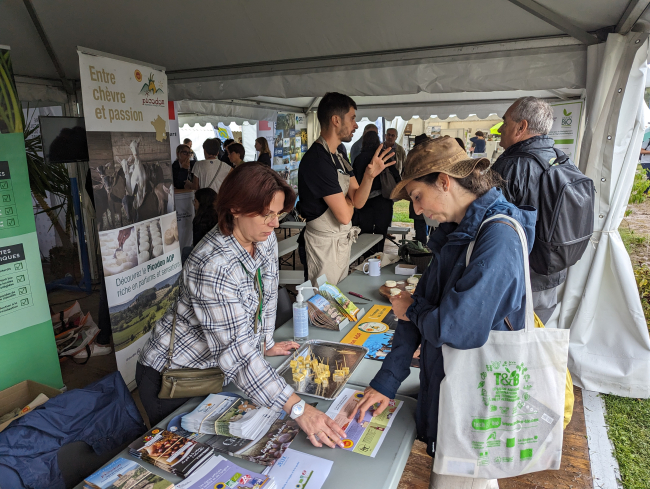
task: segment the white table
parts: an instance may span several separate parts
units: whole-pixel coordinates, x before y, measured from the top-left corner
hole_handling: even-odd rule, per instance
[[[363,234],[358,237],[357,242],[352,245],[349,264],[353,263],[374,245],[381,241],[383,235],[367,234]],[[279,285],[298,285],[304,282],[304,270],[279,270]],[[298,237],[296,236],[278,242],[279,256],[283,256],[280,253],[280,244]],[[292,251],[298,248],[297,241]],[[285,246],[283,250],[292,248],[289,246]],[[295,260],[294,262],[294,269],[295,267]]]
[[[389,305],[391,303],[379,293],[379,288],[387,280],[404,280],[408,277],[394,274],[395,263],[381,269],[381,275],[377,277],[371,277],[359,271],[355,271],[338,284],[338,288],[352,300],[359,308],[363,307],[367,312],[374,304]],[[367,386],[381,368],[382,362],[370,359],[363,359],[360,364],[350,377],[350,382],[357,385]],[[310,326],[309,339],[320,339],[328,341],[339,342],[351,330],[351,324],[342,331],[334,331]],[[411,367],[411,373],[396,392],[402,395],[413,395],[418,393],[420,385],[419,379],[420,369]],[[276,330],[274,334],[275,341],[293,340],[293,323],[292,318]],[[276,368],[284,361],[285,357],[266,357],[269,363]],[[350,291],[358,293],[371,300],[371,302],[366,302],[348,294]]]
[[[395,489],[398,485],[416,436],[415,416],[416,402],[413,398],[397,396],[404,403],[393,423],[376,457],[373,458],[339,449],[319,448],[314,447],[302,431],[296,436],[289,448],[333,461],[334,465],[322,489],[334,489],[356,487],[384,489]],[[174,483],[180,482],[181,478],[131,456],[126,449],[113,458],[109,463],[120,457],[136,461],[148,470],[161,476]],[[204,398],[197,397],[190,400],[158,424],[158,428],[166,428],[170,420],[177,415],[192,411]],[[241,467],[258,473],[263,471],[266,467],[242,459],[218,453]],[[326,412],[332,402],[305,396],[306,402],[311,403],[317,402],[316,409]],[[244,394],[233,385],[229,385],[223,390]],[[363,391],[363,386],[347,384],[348,387]],[[75,487],[78,489],[83,489],[83,483]]]
[[[280,265],[284,264],[291,265],[295,271],[295,250],[298,249],[298,238],[299,234],[285,239],[278,241],[278,257],[280,261]],[[292,264],[287,260],[283,260],[282,257],[290,253],[292,254]]]
[[[285,239],[287,235],[287,230],[302,230],[305,226],[306,228],[306,222],[300,221],[285,221],[287,222],[280,223],[280,228],[284,230]]]
[[[387,232],[388,236],[397,234],[401,235],[400,241],[398,244],[395,240],[388,237],[388,239],[398,246],[403,243],[404,243],[406,236],[410,231],[411,229],[409,228],[392,226],[388,228]]]
[[[352,245],[351,249],[351,253],[350,257],[349,264],[353,263],[372,247],[383,240],[383,235],[375,234],[361,234],[357,237],[357,241]]]

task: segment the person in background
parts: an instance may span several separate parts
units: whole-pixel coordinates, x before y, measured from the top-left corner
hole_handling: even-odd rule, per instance
[[[413,202],[410,202],[409,207],[409,216],[414,222],[414,228],[415,240],[419,241],[421,244],[426,246],[428,239],[428,227],[423,215],[421,214],[417,214],[414,210]],[[429,139],[424,133],[415,137],[413,149]]]
[[[475,133],[475,137],[469,138],[472,143],[471,149],[472,153],[478,154],[482,154],[486,152],[486,142],[484,138],[484,134],[482,131],[478,131]]]
[[[373,131],[378,133],[378,129],[376,125],[371,123],[365,126],[363,130],[363,133],[360,139],[355,142],[352,146],[350,152],[350,158],[353,163],[357,156],[361,153],[362,147],[362,140],[364,135],[369,131]]]
[[[272,167],[272,159],[270,150],[267,139],[264,137],[258,137],[255,141],[255,148],[259,155],[257,161],[265,164]]]
[[[230,161],[233,167],[237,167],[239,165],[244,162],[245,150],[242,144],[233,142],[233,143],[229,145],[227,149],[229,161]]]
[[[640,151],[641,154],[640,159],[640,163],[642,167],[646,172],[646,175],[649,181],[650,179],[650,140],[642,142],[642,147]],[[650,184],[643,193],[648,194],[650,187]]]
[[[455,139],[464,151],[466,151],[466,149],[464,141],[460,138],[456,137]]]
[[[409,152],[402,178],[390,197],[410,199],[414,203],[415,211],[441,223],[427,244],[434,253],[412,296],[405,292],[391,298],[392,308],[398,319],[391,350],[381,364],[381,368],[365,390],[363,398],[349,417],[354,418],[358,410],[361,420],[373,405],[380,403],[372,415],[380,415],[394,398],[399,387],[411,372],[410,366],[414,354],[420,346],[420,391],[417,397],[416,422],[418,439],[425,441],[427,453],[434,457],[439,423],[445,423],[445,412],[439,412],[440,385],[445,377],[443,345],[462,350],[479,348],[487,342],[491,331],[523,330],[525,324],[526,308],[526,272],[524,268],[524,253],[528,253],[510,221],[503,219],[480,226],[488,218],[497,214],[506,215],[521,224],[529,244],[534,241],[536,214],[534,209],[520,209],[506,200],[499,189],[502,180],[490,167],[488,158],[470,159],[452,137],[444,136],[421,144]],[[498,488],[498,481],[442,475],[432,472],[429,489],[471,488],[476,489]],[[465,259],[471,242],[475,244],[468,264]]]
[[[216,204],[217,198],[217,193],[210,187],[198,189],[195,193],[193,202],[195,210],[195,216],[193,220],[193,246],[195,247],[208,232],[212,230],[218,221]]]
[[[505,150],[494,163],[493,168],[505,181],[503,189],[506,200],[518,206],[529,205],[539,209],[539,182],[544,169],[534,156],[536,156],[542,161],[552,162],[557,156],[553,148],[555,143],[554,139],[547,135],[553,124],[553,109],[546,101],[533,97],[524,97],[515,101],[506,112],[503,118],[504,122],[499,129],[501,136],[500,144]],[[557,287],[566,280],[567,269],[547,276],[535,273],[531,267],[530,276],[533,294],[533,303],[535,312],[544,324],[546,323],[554,311],[557,304]]]
[[[99,333],[94,341],[89,346],[91,356],[98,356],[107,355],[113,351],[110,344],[111,340],[112,332],[108,302],[103,271],[103,268],[99,274],[99,305],[97,325],[99,329]],[[86,175],[85,188],[92,206],[95,210],[94,192],[90,167]],[[83,359],[88,357],[88,351],[85,349],[75,355],[74,358]]]
[[[235,142],[233,139],[228,139],[223,142],[223,153],[221,158],[219,159],[229,165],[230,167],[234,167],[230,160],[228,155],[228,151],[227,149],[229,145]]]
[[[219,138],[211,138],[205,140],[203,144],[203,148],[206,159],[201,161],[197,162],[194,168],[194,173],[198,181],[197,188],[211,188],[214,192],[218,193],[223,182],[231,169],[226,163],[217,159],[218,152],[221,146]]]
[[[177,147],[176,152],[177,159],[172,163],[172,170],[174,186],[177,189],[182,189],[193,190],[198,187],[197,182],[193,175],[194,163],[191,159],[191,148],[185,144],[182,144]]]
[[[396,168],[400,176],[403,169],[403,164],[406,158],[406,153],[403,147],[396,142],[398,135],[397,129],[393,128],[389,128],[386,132],[385,145],[383,145],[387,148],[391,148],[395,154]]]
[[[190,158],[193,163],[197,163],[197,159],[196,155],[192,149],[192,140],[188,138],[186,138],[183,140],[183,144],[187,145],[190,148],[191,152],[191,158]]]
[[[383,195],[381,178],[375,178],[372,182],[371,191],[367,201],[364,206],[356,211],[355,220],[361,229],[361,233],[371,233],[384,235],[384,239],[367,252],[367,256],[383,251],[386,236],[392,221],[393,211],[393,201]],[[369,131],[363,136],[362,150],[353,163],[353,169],[355,177],[360,185],[367,166],[371,163],[377,148],[381,144],[378,133],[374,131]],[[396,164],[383,170],[385,172],[390,172],[396,182],[400,182],[400,176]]]
[[[395,163],[385,163],[392,155],[389,149],[377,147],[371,162],[364,170],[364,175],[359,185],[352,168],[337,149],[342,142],[350,142],[356,127],[356,103],[348,96],[333,91],[325,95],[318,105],[317,115],[321,128],[320,136],[302,158],[298,172],[298,185],[300,197],[300,212],[307,222],[304,235],[309,278],[314,285],[318,277],[325,275],[328,282],[334,285],[347,276],[351,248],[359,229],[352,227],[351,219],[355,208],[360,209],[365,205],[374,179],[387,167]]]
[[[178,298],[156,324],[148,340],[141,350],[136,367],[136,378],[141,402],[153,427],[190,398],[162,399],[158,397],[162,382],[161,370],[166,366],[173,321],[176,326],[172,368],[220,368],[224,374],[226,384],[235,383],[256,405],[269,407],[273,412],[285,411],[307,435],[313,446],[343,447],[344,430],[323,412],[305,403],[267,361],[266,356],[287,356],[301,345],[291,341],[273,342],[277,306],[279,276],[275,228],[279,227],[280,216],[293,208],[295,193],[276,171],[255,161],[239,165],[228,176],[218,197],[218,225],[203,238],[187,259],[180,278]]]

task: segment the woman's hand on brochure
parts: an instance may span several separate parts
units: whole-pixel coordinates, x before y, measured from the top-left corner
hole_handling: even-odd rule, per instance
[[[295,419],[299,426],[308,436],[308,438],[315,447],[322,447],[324,443],[332,449],[337,445],[344,448],[341,438],[346,438],[345,431],[323,412],[308,404],[305,404],[303,414]],[[284,407],[285,412],[290,413],[294,404],[300,402],[300,397],[294,393],[289,399]]]
[[[304,414],[296,419],[301,429],[308,434],[308,438],[314,446],[321,447],[325,444],[331,448],[335,448],[335,444],[344,449],[341,439],[346,437],[345,431],[323,412],[306,403]]]
[[[372,413],[373,417],[380,414],[388,407],[390,399],[369,386],[364,390],[364,396],[358,404],[356,408],[352,413],[349,419],[351,420],[355,418],[358,411],[359,415],[359,420],[363,420],[368,410],[374,405],[378,403],[379,405]]]
[[[413,302],[412,296],[406,292],[401,292],[399,295],[390,297],[390,302],[391,302],[394,314],[396,315],[398,319],[406,321],[410,321],[410,319],[405,315],[407,310]]]
[[[293,341],[285,341],[281,342],[276,342],[272,348],[266,349],[265,356],[287,356],[293,353],[292,350],[296,350],[301,347],[299,344]]]

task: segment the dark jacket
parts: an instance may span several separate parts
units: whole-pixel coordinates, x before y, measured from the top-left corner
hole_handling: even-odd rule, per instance
[[[190,169],[188,170],[182,167],[181,166],[178,160],[175,160],[172,165],[172,170],[174,186],[177,189],[184,189],[185,182],[188,181],[188,176],[192,171],[196,160],[190,160]]]
[[[268,166],[272,166],[272,164],[271,155],[267,153],[261,153],[257,161],[263,163]]]
[[[25,487],[45,489],[64,489],[65,485],[57,461],[58,450],[64,445],[77,441],[85,441],[99,455],[115,449],[141,435],[146,428],[132,397],[119,372],[115,372],[82,389],[74,389],[54,397],[24,416],[12,422],[0,435],[0,487],[16,489]]]
[[[361,185],[365,172],[366,168],[372,160],[377,149],[365,149],[354,159],[353,166],[353,171],[359,185]],[[396,183],[401,180],[399,173],[395,165],[392,165],[383,171],[390,171],[394,178]],[[371,192],[376,191],[381,191],[382,189],[380,176],[378,175],[373,181],[371,188]]]
[[[503,154],[497,159],[492,168],[506,181],[504,191],[504,195],[508,201],[518,206],[532,206],[539,210],[539,181],[544,170],[534,158],[525,156],[516,156],[522,152],[535,154],[543,161],[549,161],[557,157],[553,147],[555,143],[553,138],[544,135],[533,137],[515,144],[505,150]],[[567,273],[566,269],[548,276],[539,275],[531,269],[531,283],[533,292],[541,291],[557,287],[565,281]]]
[[[203,238],[207,233],[211,231],[218,222],[217,214],[216,211],[212,212],[202,212],[200,208],[193,220],[193,246],[195,247]]]
[[[517,220],[524,228],[528,242],[533,242],[536,214],[535,209],[519,209],[506,201],[500,190],[494,188],[471,204],[460,224],[443,223],[432,234],[427,246],[433,251],[432,261],[424,273],[413,295],[414,301],[405,314],[411,321],[399,321],[394,335],[392,351],[387,355],[380,370],[369,385],[392,400],[401,383],[409,375],[411,359],[420,344],[420,389],[416,414],[417,437],[426,442],[428,453],[433,456],[432,443],[436,442],[437,433],[440,384],[444,377],[442,344],[458,349],[478,348],[485,344],[491,330],[507,330],[504,320],[508,316],[515,330],[524,328],[525,312],[525,281],[521,243],[517,233],[508,225],[492,222],[483,228],[474,248],[469,265],[465,267],[466,253],[470,242],[475,239],[481,222],[494,214],[505,214]]]

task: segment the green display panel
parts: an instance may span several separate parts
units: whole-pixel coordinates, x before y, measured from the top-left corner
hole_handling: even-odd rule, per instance
[[[63,385],[44,280],[36,230],[23,132],[22,111],[13,79],[10,51],[0,46],[0,373],[0,390],[25,380],[34,380],[60,389]]]

